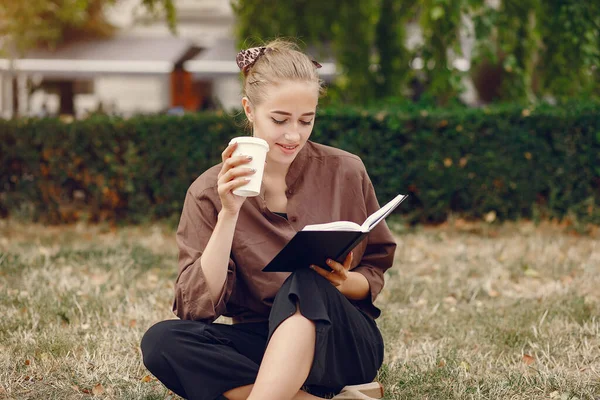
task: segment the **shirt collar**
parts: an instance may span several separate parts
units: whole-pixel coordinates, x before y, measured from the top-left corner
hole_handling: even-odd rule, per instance
[[[309,158],[310,148],[308,147],[312,146],[312,142],[307,141],[294,160],[291,164],[286,177],[286,185],[290,190],[295,183],[299,177],[305,169],[307,162]]]

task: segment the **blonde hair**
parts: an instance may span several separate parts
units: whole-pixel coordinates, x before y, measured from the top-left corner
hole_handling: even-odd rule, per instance
[[[314,82],[318,88],[319,96],[324,95],[323,81],[319,78],[316,67],[312,60],[304,53],[299,48],[295,43],[284,39],[275,39],[265,45],[266,49],[263,53],[250,68],[243,72],[244,77],[243,82],[243,95],[247,97],[253,105],[258,105],[265,100],[267,88],[271,85],[276,85],[281,82],[286,81]]]

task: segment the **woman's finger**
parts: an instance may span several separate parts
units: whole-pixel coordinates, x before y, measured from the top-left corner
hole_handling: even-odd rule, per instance
[[[237,142],[234,142],[234,143],[226,147],[225,149],[222,153],[222,161],[224,161],[232,156],[232,155],[234,151],[237,146]]]
[[[329,281],[336,286],[339,285],[339,284],[340,283],[333,279],[332,278],[336,275],[326,270],[321,267],[315,265],[311,265],[310,268],[315,271],[315,272]]]
[[[231,157],[227,159],[223,162],[223,169],[228,170],[234,168],[243,164],[246,164],[251,162],[251,158],[248,156],[238,156],[234,157]]]
[[[347,271],[349,271],[351,267],[353,260],[353,252],[351,251],[346,257],[343,264],[343,268]]]
[[[219,185],[218,190],[219,193],[224,195],[248,183],[249,182],[249,178],[238,178],[222,184],[223,185]]]
[[[336,261],[332,259],[327,259],[326,263],[331,269],[342,276],[345,276],[345,272],[346,272],[344,265],[343,265]]]
[[[256,170],[252,168],[246,167],[236,167],[229,170],[219,178],[222,183],[226,183],[237,178],[242,177],[248,177],[256,172]]]
[[[251,162],[251,159],[246,156],[239,156],[237,157],[231,157],[225,160],[221,169],[219,173],[218,178],[222,177],[230,171],[235,169],[237,167]]]

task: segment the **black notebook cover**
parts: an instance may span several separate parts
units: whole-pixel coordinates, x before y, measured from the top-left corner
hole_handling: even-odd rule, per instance
[[[344,231],[299,231],[262,271],[267,272],[292,272],[300,268],[308,268],[312,263],[330,271],[330,269],[326,264],[326,259],[331,258],[339,262],[343,262],[345,258],[352,249],[368,236],[368,232]]]

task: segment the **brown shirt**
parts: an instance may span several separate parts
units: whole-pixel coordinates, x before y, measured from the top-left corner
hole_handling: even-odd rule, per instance
[[[286,176],[287,219],[270,211],[264,201],[264,184],[260,196],[248,198],[241,207],[234,235],[225,287],[216,305],[211,299],[200,264],[200,258],[214,229],[221,206],[217,190],[217,176],[223,164],[210,168],[194,181],[187,193],[177,233],[179,252],[179,273],[175,286],[174,313],[183,319],[212,321],[221,315],[233,317],[234,322],[267,321],[275,295],[289,273],[266,273],[261,271],[295,234],[306,225],[345,220],[362,224],[367,216],[380,208],[373,187],[363,163],[359,157],[342,150],[308,141],[292,163]],[[387,224],[383,220],[369,233],[368,238],[354,249],[354,260],[351,270],[363,274],[370,284],[370,297],[354,303],[374,318],[378,317],[381,311],[372,304],[384,285],[384,272],[392,266],[396,244]]]

